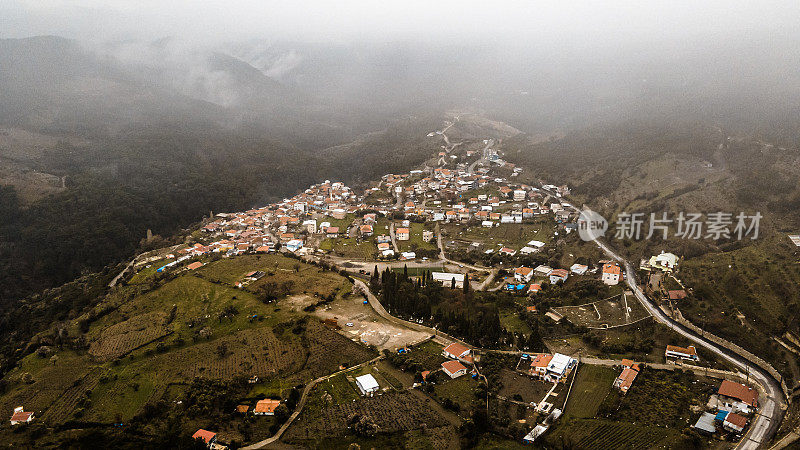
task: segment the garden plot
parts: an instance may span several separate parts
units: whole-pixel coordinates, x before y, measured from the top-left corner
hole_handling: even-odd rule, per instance
[[[554,311],[565,317],[573,324],[590,328],[603,329],[623,326],[637,322],[651,316],[634,296],[621,294],[610,298],[577,306],[566,306],[553,308]]]

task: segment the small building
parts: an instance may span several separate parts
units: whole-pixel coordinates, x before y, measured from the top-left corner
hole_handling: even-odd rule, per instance
[[[15,408],[10,420],[10,425],[26,424],[31,422],[34,418],[34,412],[26,412],[22,406],[19,406]]]
[[[500,255],[501,254],[504,254],[510,256],[514,256],[516,253],[516,251],[512,249],[507,247],[504,247],[499,250]]]
[[[237,413],[242,414],[246,414],[249,410],[249,405],[237,405],[236,410]]]
[[[303,247],[303,240],[294,239],[289,241],[285,244],[285,248],[289,251],[294,253],[295,252],[296,252]]]
[[[396,236],[397,240],[404,241],[406,241],[410,239],[410,233],[408,228],[398,228],[396,231]]]
[[[443,272],[432,272],[433,280],[442,283],[442,285],[446,287],[450,287],[455,279],[455,288],[462,288],[465,278],[464,274],[460,274]]]
[[[564,380],[569,373],[577,364],[577,360],[567,355],[555,353],[549,363],[546,370],[545,379],[549,381],[556,382]]]
[[[704,412],[697,421],[692,427],[696,430],[704,434],[711,435],[716,432],[715,419],[715,415],[711,413]]]
[[[268,399],[264,399],[258,401],[253,411],[254,415],[266,415],[270,416],[274,415],[274,412],[278,405],[280,405],[280,400]]]
[[[555,284],[566,281],[570,273],[565,269],[555,269],[550,272],[549,277],[551,284]]]
[[[745,385],[728,380],[723,380],[718,390],[719,399],[728,410],[732,409],[746,413],[750,413],[750,408],[756,409],[758,405],[758,392],[754,389]]]
[[[538,424],[526,435],[523,438],[523,443],[529,444],[534,443],[537,438],[546,432],[550,427],[547,425]]]
[[[529,371],[530,375],[538,376],[544,378],[546,374],[548,365],[553,358],[553,355],[549,354],[543,354],[539,353],[532,356]]]
[[[541,285],[539,284],[534,283],[534,284],[529,285],[528,290],[528,295],[533,295],[541,291]]]
[[[414,252],[401,252],[401,259],[406,260],[412,260],[416,258],[416,253]]]
[[[661,251],[660,255],[652,256],[648,262],[648,266],[653,269],[661,270],[665,272],[670,272],[674,271],[677,267],[679,258],[674,254]]]
[[[202,429],[198,429],[192,436],[193,440],[201,439],[209,447],[216,443],[217,437],[217,433]]]
[[[362,225],[360,228],[360,232],[362,237],[368,237],[373,235],[373,226],[371,225]]]
[[[739,434],[743,431],[747,424],[748,419],[745,417],[733,412],[729,412],[722,423],[723,429],[727,430],[727,431]]]
[[[570,270],[571,272],[576,275],[583,275],[588,271],[588,267],[587,265],[577,264],[578,263],[571,265]]]
[[[431,242],[434,238],[434,232],[430,230],[423,230],[422,235],[422,237],[423,241],[427,242]]]
[[[546,245],[544,242],[536,240],[532,240],[527,243],[527,246],[539,249],[545,246]]]
[[[604,263],[602,270],[602,282],[607,285],[613,286],[618,284],[621,277],[621,269],[617,263]]]
[[[326,234],[328,238],[338,238],[339,236],[339,227],[337,227],[331,226],[326,229]]]
[[[520,267],[514,269],[514,277],[517,281],[525,283],[529,283],[534,274],[534,269],[527,267]]]
[[[687,294],[685,290],[669,290],[668,293],[668,298],[671,300],[681,300],[687,297]]]
[[[613,387],[619,390],[624,394],[629,390],[637,376],[639,372],[639,368],[638,364],[631,364],[630,366],[624,367],[622,372],[619,377],[616,378],[613,384]]]
[[[696,350],[694,346],[682,347],[670,345],[666,345],[665,356],[667,358],[675,358],[695,361],[699,359]]]
[[[453,360],[442,363],[441,367],[444,372],[451,378],[457,378],[467,373],[467,368],[457,360]]]
[[[470,349],[467,347],[457,342],[455,342],[442,349],[444,350],[442,353],[445,357],[453,359],[459,359],[464,358],[470,354]]]
[[[197,261],[192,263],[187,266],[187,269],[191,270],[195,270],[203,266],[204,264],[201,262]]]
[[[547,277],[553,269],[550,267],[546,265],[538,265],[534,270],[536,275],[539,276]]]
[[[366,374],[355,378],[356,384],[362,396],[372,396],[376,392],[380,390],[380,387],[376,379],[370,374]]]

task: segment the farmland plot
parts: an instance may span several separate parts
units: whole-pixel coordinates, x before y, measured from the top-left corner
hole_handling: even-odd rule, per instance
[[[132,351],[155,340],[170,334],[170,326],[166,323],[167,314],[160,312],[153,312],[147,314],[139,315],[104,329],[97,340],[93,341],[90,346],[89,354],[103,360],[108,361],[123,356]]]
[[[565,412],[574,416],[584,418],[590,418],[595,416],[601,404],[612,388],[612,384],[617,375],[616,371],[612,368],[603,366],[588,365],[584,364],[579,367],[571,394],[568,400],[566,407]]]
[[[603,329],[632,324],[650,316],[649,312],[632,296],[619,295],[611,298],[577,306],[566,306],[552,308],[557,312],[565,317],[571,322],[580,326]]]
[[[319,389],[315,389],[313,394],[314,398],[288,430],[283,439],[290,443],[301,443],[305,441],[347,434],[347,421],[356,414],[370,417],[376,424],[380,433],[390,433],[413,430],[425,427],[430,428],[443,427],[449,425],[445,419],[435,413],[420,399],[406,392],[389,392],[373,397],[360,398],[353,401],[336,404],[326,404]]]
[[[686,442],[680,439],[681,435],[678,431],[665,428],[607,421],[596,419],[579,419],[577,420],[564,420],[550,433],[545,436],[545,440],[552,445],[568,443],[571,448],[580,449],[615,450],[620,449],[685,448]]]

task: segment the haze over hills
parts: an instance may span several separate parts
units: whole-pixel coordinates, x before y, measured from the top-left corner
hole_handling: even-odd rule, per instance
[[[203,312],[218,319],[213,331],[245,359],[251,332],[263,325],[254,316],[268,316],[270,354],[285,350],[321,358],[325,339],[342,335],[305,322],[314,309],[294,298],[306,295],[299,274],[292,287],[269,284],[263,292],[236,286],[239,274],[264,269],[261,258],[214,261],[200,274],[172,278],[141,267],[123,277],[119,290],[107,285],[134,256],[147,251],[163,259],[171,246],[198,243],[199,223],[208,224],[210,213],[245,211],[289,198],[324,180],[342,181],[360,194],[399,173],[406,184],[435,167],[474,176],[476,167],[523,190],[549,183],[569,186],[575,207],[585,204],[609,218],[627,209],[645,213],[725,210],[763,213],[761,239],[752,241],[667,239],[617,243],[620,256],[635,262],[666,249],[682,257],[680,279],[666,277],[643,289],[654,299],[667,290],[687,289],[680,317],[763,358],[791,390],[800,383],[800,320],[797,315],[798,249],[786,237],[800,231],[800,39],[791,20],[796,4],[774,9],[740,5],[616,8],[533,6],[420,5],[413,13],[394,3],[382,12],[347,2],[339,6],[222,8],[206,15],[208,5],[129,6],[53,4],[50,9],[23,2],[0,6],[0,73],[0,329],[0,378],[11,372],[16,395],[37,390],[21,381],[24,372],[59,374],[32,356],[38,348],[59,346],[81,383],[58,387],[71,394],[61,421],[111,423],[117,413],[144,423],[151,412],[158,425],[141,425],[148,439],[159,433],[183,434],[186,421],[170,429],[169,412],[153,409],[144,392],[172,395],[169,386],[139,386],[138,376],[162,369],[147,362],[160,342],[180,356],[192,353],[198,331],[191,322]],[[547,291],[535,305],[486,289],[477,296],[414,291],[406,272],[393,287],[436,300],[437,307],[472,311],[498,337],[493,344],[524,350],[543,326],[556,342],[569,335],[594,352],[617,345],[652,359],[654,349],[676,336],[654,323],[620,335],[530,317],[522,308],[574,307],[608,291],[587,282]],[[606,256],[564,235],[531,259],[502,260],[440,243],[413,242],[421,256],[456,264],[486,264],[493,278],[512,264],[592,265]],[[351,279],[269,254],[276,281],[293,270],[331,288],[314,294],[361,305]],[[156,339],[100,362],[82,344],[113,347],[115,333],[154,318],[163,324]],[[354,364],[378,355],[345,339],[336,346],[355,355],[318,372],[301,363],[284,366],[299,384],[329,373],[340,363]],[[364,242],[348,234],[367,210],[336,223],[343,233],[318,249],[350,260]],[[452,240],[522,240],[530,230],[482,229],[473,223],[463,230],[445,229]],[[103,371],[118,375],[93,398],[111,401],[113,388],[132,389],[116,408],[87,404],[76,386],[96,386]],[[369,207],[404,206],[380,218],[382,227],[407,216],[403,196],[381,188]],[[452,423],[459,414],[479,422],[468,410],[481,386],[461,400],[434,395]],[[476,443],[481,433],[453,428],[444,440]],[[611,420],[610,405],[580,420]],[[182,364],[172,381],[182,386],[192,364]],[[78,399],[90,418],[65,413]],[[467,319],[451,329],[478,336]],[[447,192],[439,200],[470,209]],[[262,300],[282,291],[280,307]],[[711,367],[729,370],[724,361],[709,358]],[[181,309],[170,320],[171,297]],[[206,358],[215,349],[199,341]],[[438,423],[427,439],[449,426]],[[471,192],[490,199],[494,190]],[[429,223],[403,224],[413,231]]]

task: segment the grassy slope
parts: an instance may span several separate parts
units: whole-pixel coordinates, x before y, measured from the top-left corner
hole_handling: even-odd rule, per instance
[[[329,295],[349,295],[350,284],[338,275],[304,264],[291,259],[270,255],[244,257],[212,261],[196,272],[182,274],[159,285],[153,278],[133,277],[136,283],[121,287],[99,304],[95,310],[112,309],[108,313],[92,323],[86,335],[90,344],[106,339],[123,341],[130,338],[129,330],[116,325],[140,317],[157,317],[150,323],[136,324],[138,328],[167,326],[169,335],[132,351],[120,358],[65,350],[56,350],[57,362],[31,354],[7,375],[8,390],[0,399],[0,408],[4,411],[20,404],[35,411],[42,421],[51,425],[70,420],[87,420],[104,423],[129,419],[141,411],[146,403],[181,391],[180,386],[196,376],[231,380],[234,376],[260,375],[265,387],[259,392],[257,384],[252,394],[281,394],[280,390],[336,369],[340,363],[352,364],[371,357],[371,351],[319,325],[311,319],[302,332],[283,331],[273,326],[299,317],[279,302],[264,305],[253,292],[230,287],[244,274],[255,269],[267,271],[266,279],[294,282],[290,294]],[[239,311],[229,317],[219,317],[220,313],[231,307]],[[275,378],[293,380],[293,384],[275,386]],[[32,384],[24,383],[21,379],[25,373],[31,374]],[[175,312],[172,322],[166,322],[174,304]],[[77,330],[78,317],[69,326],[69,330]],[[223,343],[228,350],[220,357],[220,347]],[[199,337],[200,328],[209,337]],[[255,314],[262,320],[249,320]]]

